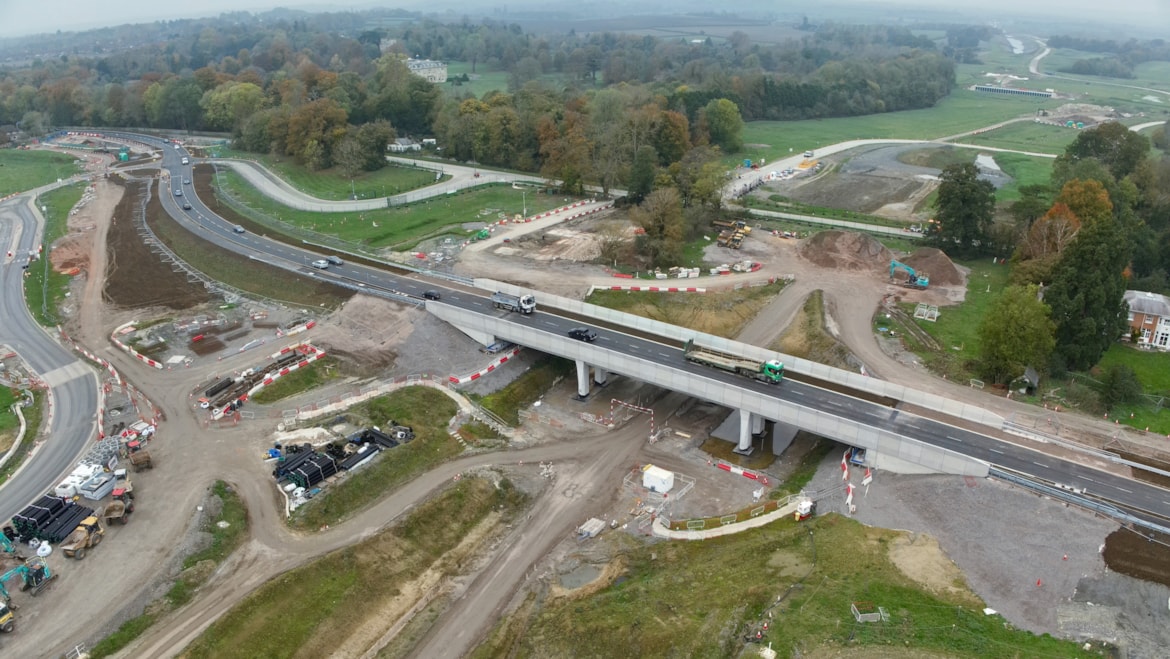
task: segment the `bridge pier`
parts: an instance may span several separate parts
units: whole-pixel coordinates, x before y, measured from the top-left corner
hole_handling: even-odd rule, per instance
[[[753,451],[752,439],[753,421],[753,417],[759,418],[762,422],[763,418],[753,414],[749,411],[744,409],[739,409],[739,440],[736,448],[733,452],[743,455],[750,455]]]
[[[577,388],[577,400],[583,401],[589,398],[590,392],[590,380],[589,365],[583,360],[576,360]]]
[[[765,419],[763,416],[753,413],[751,416],[751,433],[753,436],[757,436],[763,433],[765,429]]]
[[[601,387],[606,386],[608,373],[605,369],[594,366],[594,383]]]

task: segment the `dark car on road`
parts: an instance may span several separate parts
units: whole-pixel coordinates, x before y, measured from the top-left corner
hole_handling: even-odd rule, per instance
[[[429,300],[440,300],[441,296],[439,292],[434,290],[428,290],[423,293],[423,298]]]
[[[191,204],[188,202],[184,202],[181,207],[185,210],[191,210],[192,208]]]
[[[587,342],[594,342],[598,337],[597,333],[589,328],[577,327],[578,328],[573,328],[568,331],[568,337]]]
[[[344,265],[344,261],[339,257],[335,255],[326,256],[326,260],[333,265],[340,266]]]

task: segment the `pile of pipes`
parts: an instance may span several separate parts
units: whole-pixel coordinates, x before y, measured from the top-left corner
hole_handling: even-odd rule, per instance
[[[12,518],[12,525],[21,543],[36,539],[56,544],[60,542],[71,534],[83,519],[94,514],[94,509],[76,504],[71,500],[50,495],[45,495]]]

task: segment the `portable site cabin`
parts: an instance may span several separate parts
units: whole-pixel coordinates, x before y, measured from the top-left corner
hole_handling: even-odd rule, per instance
[[[648,464],[643,467],[643,486],[653,492],[664,494],[673,489],[674,483],[674,473],[670,471]]]

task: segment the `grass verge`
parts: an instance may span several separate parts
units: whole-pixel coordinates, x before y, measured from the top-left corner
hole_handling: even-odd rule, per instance
[[[31,264],[24,282],[25,298],[30,311],[40,325],[53,328],[59,320],[57,311],[69,287],[70,277],[54,270],[49,263],[47,249],[38,261]],[[45,220],[43,245],[50,246],[67,233],[69,212],[77,204],[85,190],[85,183],[63,187],[40,196],[37,203],[46,209],[43,213]]]
[[[451,177],[446,175],[437,181],[434,171],[390,164],[380,170],[360,172],[352,178],[347,176],[337,167],[312,172],[291,158],[283,156],[266,155],[220,148],[215,150],[216,157],[256,161],[279,176],[295,188],[311,196],[326,200],[341,200],[382,198],[435,184]]]
[[[39,433],[44,416],[44,396],[30,391],[33,398],[33,404],[22,409],[28,429],[24,438],[14,454],[0,470],[0,484],[4,483],[20,466],[31,450]]]
[[[45,150],[2,149],[0,153],[0,199],[10,194],[24,192],[53,182],[59,179],[69,178],[81,171],[76,156],[69,154]]]
[[[210,520],[202,530],[212,536],[210,544],[204,549],[184,558],[183,565],[184,570],[172,585],[168,593],[148,606],[144,613],[125,622],[112,634],[98,642],[89,652],[90,659],[100,659],[117,653],[143,634],[157,620],[168,612],[190,601],[197,587],[213,572],[215,567],[228,557],[246,539],[248,532],[248,519],[246,507],[230,485],[223,481],[216,481],[212,487],[212,493],[222,501],[221,512],[216,520]]]
[[[629,549],[622,557],[628,568],[616,582],[591,595],[546,600],[531,617],[522,636],[496,635],[515,645],[477,656],[572,656],[585,647],[591,656],[694,657],[730,657],[754,655],[756,647],[744,642],[771,613],[777,619],[758,643],[778,648],[799,648],[801,655],[819,656],[839,653],[841,647],[870,648],[880,656],[895,656],[899,648],[951,657],[1081,657],[1101,655],[1080,650],[1077,644],[1014,629],[999,616],[984,615],[980,601],[966,588],[931,592],[901,571],[889,558],[890,550],[904,533],[868,527],[834,514],[801,523],[785,519],[739,534],[697,542],[658,543]],[[849,605],[865,601],[889,611],[889,622],[855,624]]]
[[[1093,370],[1102,372],[1114,365],[1127,366],[1133,370],[1145,393],[1149,398],[1144,397],[1139,401],[1116,405],[1109,415],[1121,422],[1139,430],[1145,430],[1170,437],[1170,412],[1165,409],[1167,401],[1163,400],[1160,405],[1155,402],[1157,398],[1170,397],[1170,353],[1139,350],[1125,344],[1114,343]]]
[[[338,307],[353,295],[351,291],[325,283],[319,280],[294,274],[238,255],[190,232],[166,215],[156,197],[148,204],[147,222],[158,238],[190,265],[212,279],[249,293],[306,307]]]
[[[11,410],[11,406],[20,398],[18,390],[5,386],[0,388],[0,437],[10,432],[14,435],[16,430],[19,426],[19,420],[16,414]],[[6,450],[9,445],[0,439],[0,450]]]
[[[244,207],[244,213],[260,223],[280,230],[282,224],[287,228],[313,232],[372,248],[410,249],[421,240],[446,234],[463,238],[471,235],[472,231],[462,225],[470,223],[478,226],[527,211],[531,215],[561,206],[574,200],[561,195],[537,193],[529,189],[517,190],[506,184],[487,185],[427,199],[413,204],[363,211],[327,213],[296,210],[264,196],[235,172],[222,168],[214,178],[217,194],[226,195],[233,205]]]
[[[593,292],[585,301],[590,303],[719,336],[733,338],[784,288],[782,283],[752,287],[728,291],[700,293],[663,293],[601,290]]]
[[[456,403],[444,393],[429,387],[413,386],[401,389],[351,408],[347,413],[355,422],[362,421],[385,428],[393,421],[400,425],[412,426],[416,435],[413,441],[384,452],[370,464],[327,488],[295,512],[290,521],[292,527],[304,530],[315,530],[341,522],[396,488],[462,451],[461,446],[447,434],[447,424],[457,411]]]
[[[329,355],[305,367],[301,368],[280,378],[251,397],[251,401],[262,404],[272,403],[316,388],[328,382],[341,376],[338,360]]]
[[[547,392],[558,379],[572,373],[574,366],[571,360],[546,355],[532,365],[528,370],[503,388],[480,399],[479,404],[513,427],[519,424],[519,411],[537,400]]]
[[[954,306],[941,307],[938,321],[932,322],[919,319],[915,320],[919,328],[937,340],[942,350],[921,352],[912,345],[906,346],[918,354],[932,371],[946,374],[948,378],[964,380],[977,376],[972,365],[979,352],[978,332],[981,322],[1008,284],[1010,269],[1007,265],[994,265],[984,260],[961,263],[969,269],[966,297],[962,303]],[[902,307],[909,315],[913,315],[915,304],[903,303]]]
[[[427,570],[456,571],[463,563],[463,541],[482,523],[498,524],[497,520],[509,518],[524,506],[524,497],[506,479],[495,484],[488,479],[470,478],[462,480],[417,508],[398,525],[356,545],[342,549],[282,575],[262,586],[211,626],[185,650],[186,658],[318,657],[330,655],[345,644],[354,630],[372,625],[386,630],[397,617],[388,613],[404,607],[395,603]]]

